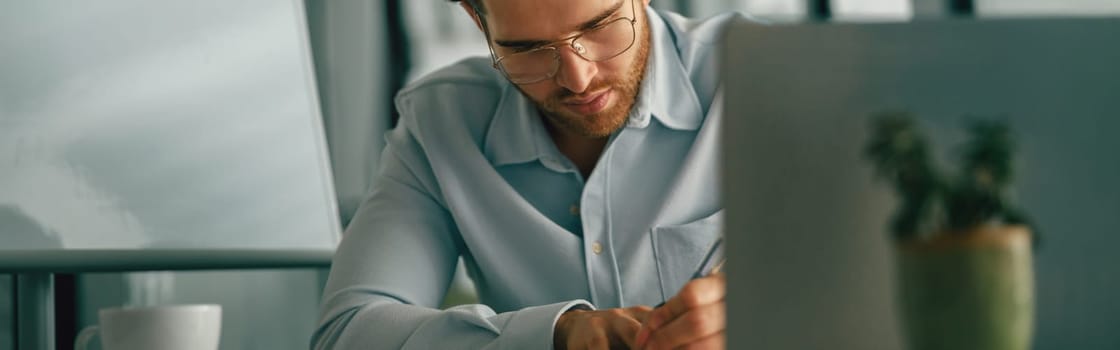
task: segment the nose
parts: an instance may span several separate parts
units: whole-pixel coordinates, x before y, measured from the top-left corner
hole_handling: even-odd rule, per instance
[[[574,93],[579,94],[585,91],[597,73],[597,64],[584,59],[577,54],[574,50],[582,48],[582,46],[564,46],[559,49],[560,57],[560,67],[556,77],[556,83]]]

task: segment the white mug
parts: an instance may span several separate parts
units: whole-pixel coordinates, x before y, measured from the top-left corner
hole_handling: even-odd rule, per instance
[[[194,304],[192,305],[179,305],[144,307],[107,308],[99,310],[99,324],[83,329],[75,339],[75,350],[86,350],[89,342],[95,335],[100,334],[102,349],[107,350],[218,350],[221,325],[221,306],[213,304]]]

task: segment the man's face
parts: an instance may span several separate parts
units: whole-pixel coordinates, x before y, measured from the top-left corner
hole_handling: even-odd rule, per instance
[[[486,13],[485,21],[495,54],[500,57],[524,51],[540,43],[548,43],[582,33],[587,29],[622,17],[636,18],[637,22],[634,26],[636,39],[632,47],[618,56],[598,62],[591,62],[579,56],[567,41],[556,44],[559,57],[559,68],[554,77],[534,83],[516,85],[554,125],[566,132],[586,137],[605,137],[622,126],[635,101],[645,69],[649,51],[648,28],[644,10],[649,0],[486,0],[484,4]]]

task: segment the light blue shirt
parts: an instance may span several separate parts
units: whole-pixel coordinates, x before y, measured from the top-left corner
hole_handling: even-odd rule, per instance
[[[552,349],[554,324],[561,313],[580,304],[595,309],[657,304],[675,295],[701,264],[708,249],[722,231],[718,149],[721,120],[717,46],[734,14],[698,21],[649,9],[652,48],[638,100],[625,126],[613,136],[587,180],[555,146],[532,103],[492,68],[490,58],[471,58],[441,70],[404,89],[396,99],[401,124],[387,135],[387,145],[373,191],[348,227],[334,259],[312,345],[319,349],[442,349],[447,348]],[[436,310],[449,286],[460,255],[478,289],[481,304]]]

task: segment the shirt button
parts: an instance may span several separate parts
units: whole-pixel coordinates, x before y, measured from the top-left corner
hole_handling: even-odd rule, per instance
[[[599,255],[602,251],[602,245],[597,241],[596,241],[592,243],[592,250],[594,254]]]
[[[572,204],[569,209],[571,215],[576,216],[578,216],[580,213],[580,209],[578,205]]]

